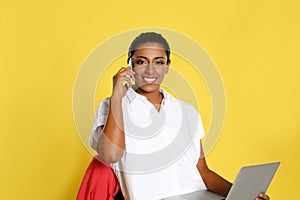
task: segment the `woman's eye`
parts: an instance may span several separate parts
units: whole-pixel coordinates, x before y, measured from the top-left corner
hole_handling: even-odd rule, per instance
[[[156,64],[161,65],[165,64],[164,63],[163,61],[157,61]]]
[[[146,62],[142,60],[138,60],[137,63],[137,64],[141,65],[146,63]]]

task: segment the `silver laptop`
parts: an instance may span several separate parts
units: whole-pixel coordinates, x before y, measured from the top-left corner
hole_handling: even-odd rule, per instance
[[[270,163],[258,165],[243,167],[240,170],[236,178],[232,187],[229,192],[228,197],[227,195],[226,200],[237,200],[241,199],[246,200],[254,200],[259,194],[260,193],[266,193],[267,190],[280,164],[280,162],[273,162],[275,163]]]
[[[269,163],[265,164],[257,165],[242,167],[239,172],[226,198],[211,192],[204,190],[181,196],[179,199],[183,200],[196,200],[194,199],[204,200],[253,200],[261,193],[265,193],[271,182],[281,162],[275,162],[273,163]],[[177,199],[175,198],[170,198],[170,200]]]

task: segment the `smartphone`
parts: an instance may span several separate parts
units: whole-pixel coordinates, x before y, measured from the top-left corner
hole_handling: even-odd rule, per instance
[[[132,58],[129,58],[128,65],[129,66],[132,71],[133,69],[133,67]]]
[[[132,71],[133,69],[133,67],[132,58],[129,58],[128,65],[129,66]],[[135,84],[133,80],[132,81],[132,77],[128,75],[128,78],[130,78],[131,84],[134,85]],[[128,84],[126,82],[125,86],[128,90],[129,87]]]

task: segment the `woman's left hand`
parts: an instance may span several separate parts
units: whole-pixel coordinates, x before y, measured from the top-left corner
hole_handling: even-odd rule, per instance
[[[260,193],[262,194],[258,194],[260,195],[254,200],[270,200],[270,197],[268,195],[264,194]]]

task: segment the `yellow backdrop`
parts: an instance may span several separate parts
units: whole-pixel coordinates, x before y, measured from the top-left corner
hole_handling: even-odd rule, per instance
[[[60,0],[44,1],[32,0],[28,1],[0,0],[0,6],[0,124],[0,156],[0,199],[61,200],[74,199],[86,168],[91,158],[90,154],[82,144],[74,124],[72,106],[72,95],[74,83],[82,62],[96,46],[113,35],[132,29],[143,27],[159,27],[175,30],[192,38],[204,47],[217,65],[224,82],[226,93],[226,118],[222,134],[217,144],[207,157],[210,167],[232,182],[240,166],[281,160],[281,165],[268,191],[273,199],[300,199],[298,190],[300,175],[299,149],[300,131],[300,92],[299,66],[300,26],[299,1],[294,0],[280,1],[275,0],[259,1],[186,1],[179,3],[172,1],[119,1],[82,1]],[[202,112],[205,128],[209,125],[210,113],[208,108],[203,108]],[[104,94],[97,90],[96,100],[100,101]],[[106,91],[110,91],[111,84]]]

